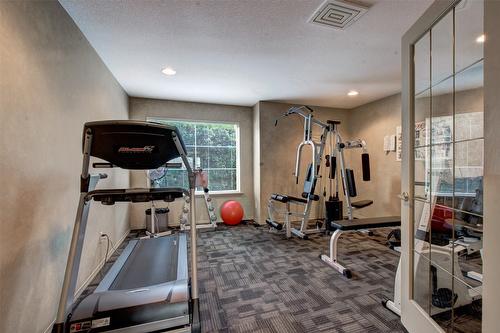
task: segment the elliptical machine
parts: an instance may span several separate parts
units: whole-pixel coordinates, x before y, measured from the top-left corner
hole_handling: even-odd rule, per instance
[[[432,316],[471,304],[482,299],[482,285],[475,286],[467,282],[467,278],[482,282],[482,275],[472,272],[468,272],[464,275],[458,259],[461,252],[471,251],[458,241],[453,242],[439,239],[433,235],[434,224],[439,222],[436,217],[438,211],[449,210],[445,207],[437,204],[435,195],[429,200],[430,189],[426,189],[425,200],[415,200],[415,210],[420,216],[415,216],[415,221],[419,221],[415,231],[413,272],[414,276],[414,300],[419,304],[429,304],[429,314]],[[394,288],[394,300],[385,299],[382,305],[401,317],[401,304],[402,300],[401,289],[401,258],[396,273]],[[436,189],[440,188],[440,176],[433,175],[432,182]],[[451,224],[458,224],[459,220],[454,220]],[[478,238],[477,244],[483,244]],[[452,271],[454,277],[448,272],[446,270]],[[455,229],[450,231],[455,234]],[[480,196],[482,201],[482,192]]]

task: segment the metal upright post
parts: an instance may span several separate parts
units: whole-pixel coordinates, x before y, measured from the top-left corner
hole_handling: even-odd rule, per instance
[[[156,215],[156,210],[154,205],[154,201],[152,199],[151,204],[151,236],[154,237],[155,237],[156,231],[155,225]]]
[[[196,219],[195,190],[194,186],[190,190],[190,195],[191,199],[190,204],[190,220],[191,254],[191,265],[192,271],[191,287],[192,299],[198,299],[198,277],[197,279],[198,274],[197,269],[197,236]]]
[[[189,163],[185,150],[179,139],[175,133],[173,133],[173,140],[180,154],[180,156],[186,168],[189,180],[190,198],[190,222],[191,264],[191,292],[193,301],[198,299],[198,285],[197,258],[197,239],[196,216],[195,194],[196,184],[196,177],[195,172]]]
[[[346,177],[346,173],[344,159],[344,148],[342,147],[343,143],[342,144],[341,139],[339,135],[338,137],[338,142],[337,146],[340,153],[339,155],[340,161],[341,174],[343,185],[344,194],[347,206],[347,211],[348,217],[351,221],[353,217],[352,212],[351,200],[347,186]]]

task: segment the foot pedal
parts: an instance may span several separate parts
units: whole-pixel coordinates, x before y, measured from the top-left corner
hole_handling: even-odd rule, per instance
[[[458,297],[458,295],[453,293],[451,289],[445,288],[440,288],[432,294],[432,305],[439,308],[451,308],[454,304],[456,301]]]
[[[277,230],[282,230],[283,228],[283,224],[280,223],[275,221],[272,221],[268,219],[266,219],[266,223],[271,227]]]

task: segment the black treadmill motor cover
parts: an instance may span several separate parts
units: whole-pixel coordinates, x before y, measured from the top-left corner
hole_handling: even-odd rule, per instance
[[[92,134],[90,155],[104,160],[123,169],[131,169],[142,170],[155,169],[163,165],[171,160],[181,156],[181,153],[175,143],[174,138],[178,138],[185,153],[186,148],[176,127],[168,125],[150,122],[140,121],[115,120],[111,121],[105,121],[89,122],[85,124],[83,134],[83,143],[85,143],[85,134]]]

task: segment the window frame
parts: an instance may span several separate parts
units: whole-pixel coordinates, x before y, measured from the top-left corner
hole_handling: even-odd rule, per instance
[[[241,151],[240,128],[240,122],[236,121],[203,120],[193,119],[178,118],[168,117],[162,117],[148,116],[145,121],[152,122],[161,122],[165,123],[172,122],[180,122],[200,124],[216,124],[233,125],[235,126],[236,146],[236,190],[210,190],[210,195],[220,195],[241,194]],[[205,192],[196,190],[194,195],[203,195]],[[148,187],[152,185],[150,183],[148,180]],[[193,162],[196,163],[194,156],[193,158]],[[231,167],[226,169],[232,169]],[[196,166],[192,166],[193,168]]]

